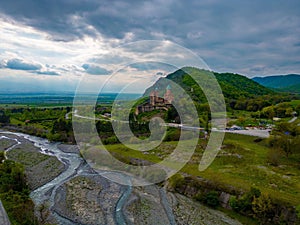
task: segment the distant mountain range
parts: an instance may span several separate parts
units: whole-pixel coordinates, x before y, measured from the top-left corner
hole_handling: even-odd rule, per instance
[[[253,80],[260,84],[264,86],[278,91],[293,92],[300,93],[300,75],[296,74],[290,74],[286,75],[278,75],[263,77],[255,77],[251,79]]]

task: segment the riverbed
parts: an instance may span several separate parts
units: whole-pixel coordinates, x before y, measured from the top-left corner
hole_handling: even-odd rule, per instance
[[[11,145],[7,147],[5,151],[6,155],[10,151],[19,146],[25,141],[29,141],[32,145],[39,153],[57,158],[64,166],[63,171],[53,179],[33,190],[30,195],[36,206],[46,204],[50,212],[49,221],[64,225],[85,224],[170,224],[185,224],[189,223],[196,224],[239,224],[238,222],[215,210],[209,209],[196,202],[189,200],[185,197],[167,192],[161,187],[154,185],[143,187],[132,187],[130,180],[126,175],[116,171],[97,171],[97,174],[80,156],[78,150],[75,146],[62,145],[61,143],[53,143],[41,138],[25,134],[12,132],[0,131],[0,136],[7,140],[11,140]],[[112,174],[126,180],[128,185],[121,185],[113,182],[100,175],[102,173],[114,173]],[[193,205],[193,212],[190,211],[190,205]]]

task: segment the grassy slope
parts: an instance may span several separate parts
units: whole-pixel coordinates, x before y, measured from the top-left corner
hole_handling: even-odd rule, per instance
[[[300,204],[300,175],[299,166],[297,169],[297,163],[291,155],[291,159],[281,158],[281,166],[277,167],[268,165],[267,160],[269,150],[264,141],[260,143],[254,143],[255,137],[232,134],[226,134],[226,136],[224,144],[228,146],[223,150],[230,153],[242,155],[242,159],[239,159],[235,156],[224,156],[218,157],[206,171],[202,172],[198,171],[195,166],[190,166],[186,171],[195,175],[199,175],[226,184],[235,186],[247,190],[251,186],[255,186],[264,192],[276,199],[283,200],[294,205]]]
[[[203,172],[198,171],[198,164],[201,157],[202,150],[199,146],[204,145],[200,143],[189,164],[188,164],[180,171],[195,176],[200,176],[216,182],[222,185],[229,186],[233,186],[238,189],[249,190],[251,186],[259,188],[262,192],[267,193],[273,198],[287,202],[296,205],[300,205],[300,171],[297,162],[293,156],[288,159],[282,157],[280,160],[280,166],[276,167],[269,165],[267,160],[269,149],[266,145],[265,141],[258,143],[254,142],[255,137],[233,134],[226,134],[224,145],[222,150],[209,168]],[[120,144],[105,146],[113,153],[120,156],[121,159],[133,157],[155,162],[157,162],[170,153],[176,145],[176,142],[169,142],[161,144],[162,146],[152,151],[152,154],[146,154],[136,151],[130,150]],[[237,158],[238,155],[243,158]]]

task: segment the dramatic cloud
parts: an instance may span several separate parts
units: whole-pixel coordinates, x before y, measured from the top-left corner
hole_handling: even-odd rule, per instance
[[[172,0],[127,1],[119,0],[112,1],[108,0],[74,0],[70,1],[64,0],[53,1],[43,0],[20,0],[16,1],[2,0],[0,7],[0,61],[21,58],[27,60],[19,62],[13,61],[8,65],[0,62],[0,76],[3,69],[37,71],[51,75],[59,74],[63,76],[80,76],[84,73],[99,75],[108,75],[115,69],[114,64],[127,61],[131,56],[112,54],[106,54],[112,52],[113,48],[119,45],[142,40],[169,40],[190,49],[204,59],[211,69],[220,72],[234,72],[243,74],[250,77],[260,75],[296,73],[300,73],[300,0],[294,0],[260,0],[246,1],[230,0],[226,1],[218,0],[192,0],[188,1]],[[55,65],[55,69],[38,68],[38,65],[28,62],[38,62],[42,65]],[[150,46],[142,46],[135,51],[142,55]],[[157,54],[164,54],[157,49]],[[140,71],[146,68],[135,68]],[[86,63],[85,68],[81,67]]]
[[[17,70],[38,70],[42,68],[42,66],[38,64],[34,63],[26,62],[20,59],[12,59],[8,60],[5,67],[10,69]]]
[[[106,69],[95,65],[87,64],[83,64],[82,67],[88,74],[95,75],[108,75],[112,73],[113,72]]]

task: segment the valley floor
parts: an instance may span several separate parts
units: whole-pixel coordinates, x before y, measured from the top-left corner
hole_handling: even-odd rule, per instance
[[[10,158],[20,162],[25,165],[26,171],[32,191],[32,198],[37,205],[47,204],[46,211],[49,210],[50,214],[44,212],[38,216],[49,215],[44,220],[54,223],[63,224],[120,224],[123,220],[127,224],[241,224],[230,218],[223,213],[206,207],[201,204],[179,194],[165,193],[165,189],[155,185],[143,187],[130,187],[114,183],[97,174],[83,162],[79,155],[78,150],[73,146],[53,144],[42,139],[27,135],[1,132],[1,136],[6,136],[11,139],[0,139],[1,150],[4,151],[10,150],[5,154]],[[80,163],[70,171],[71,164],[72,160]],[[127,196],[121,205],[120,200],[125,192]],[[14,145],[15,141],[7,142],[12,139],[21,144]],[[49,165],[48,160],[54,162]]]

